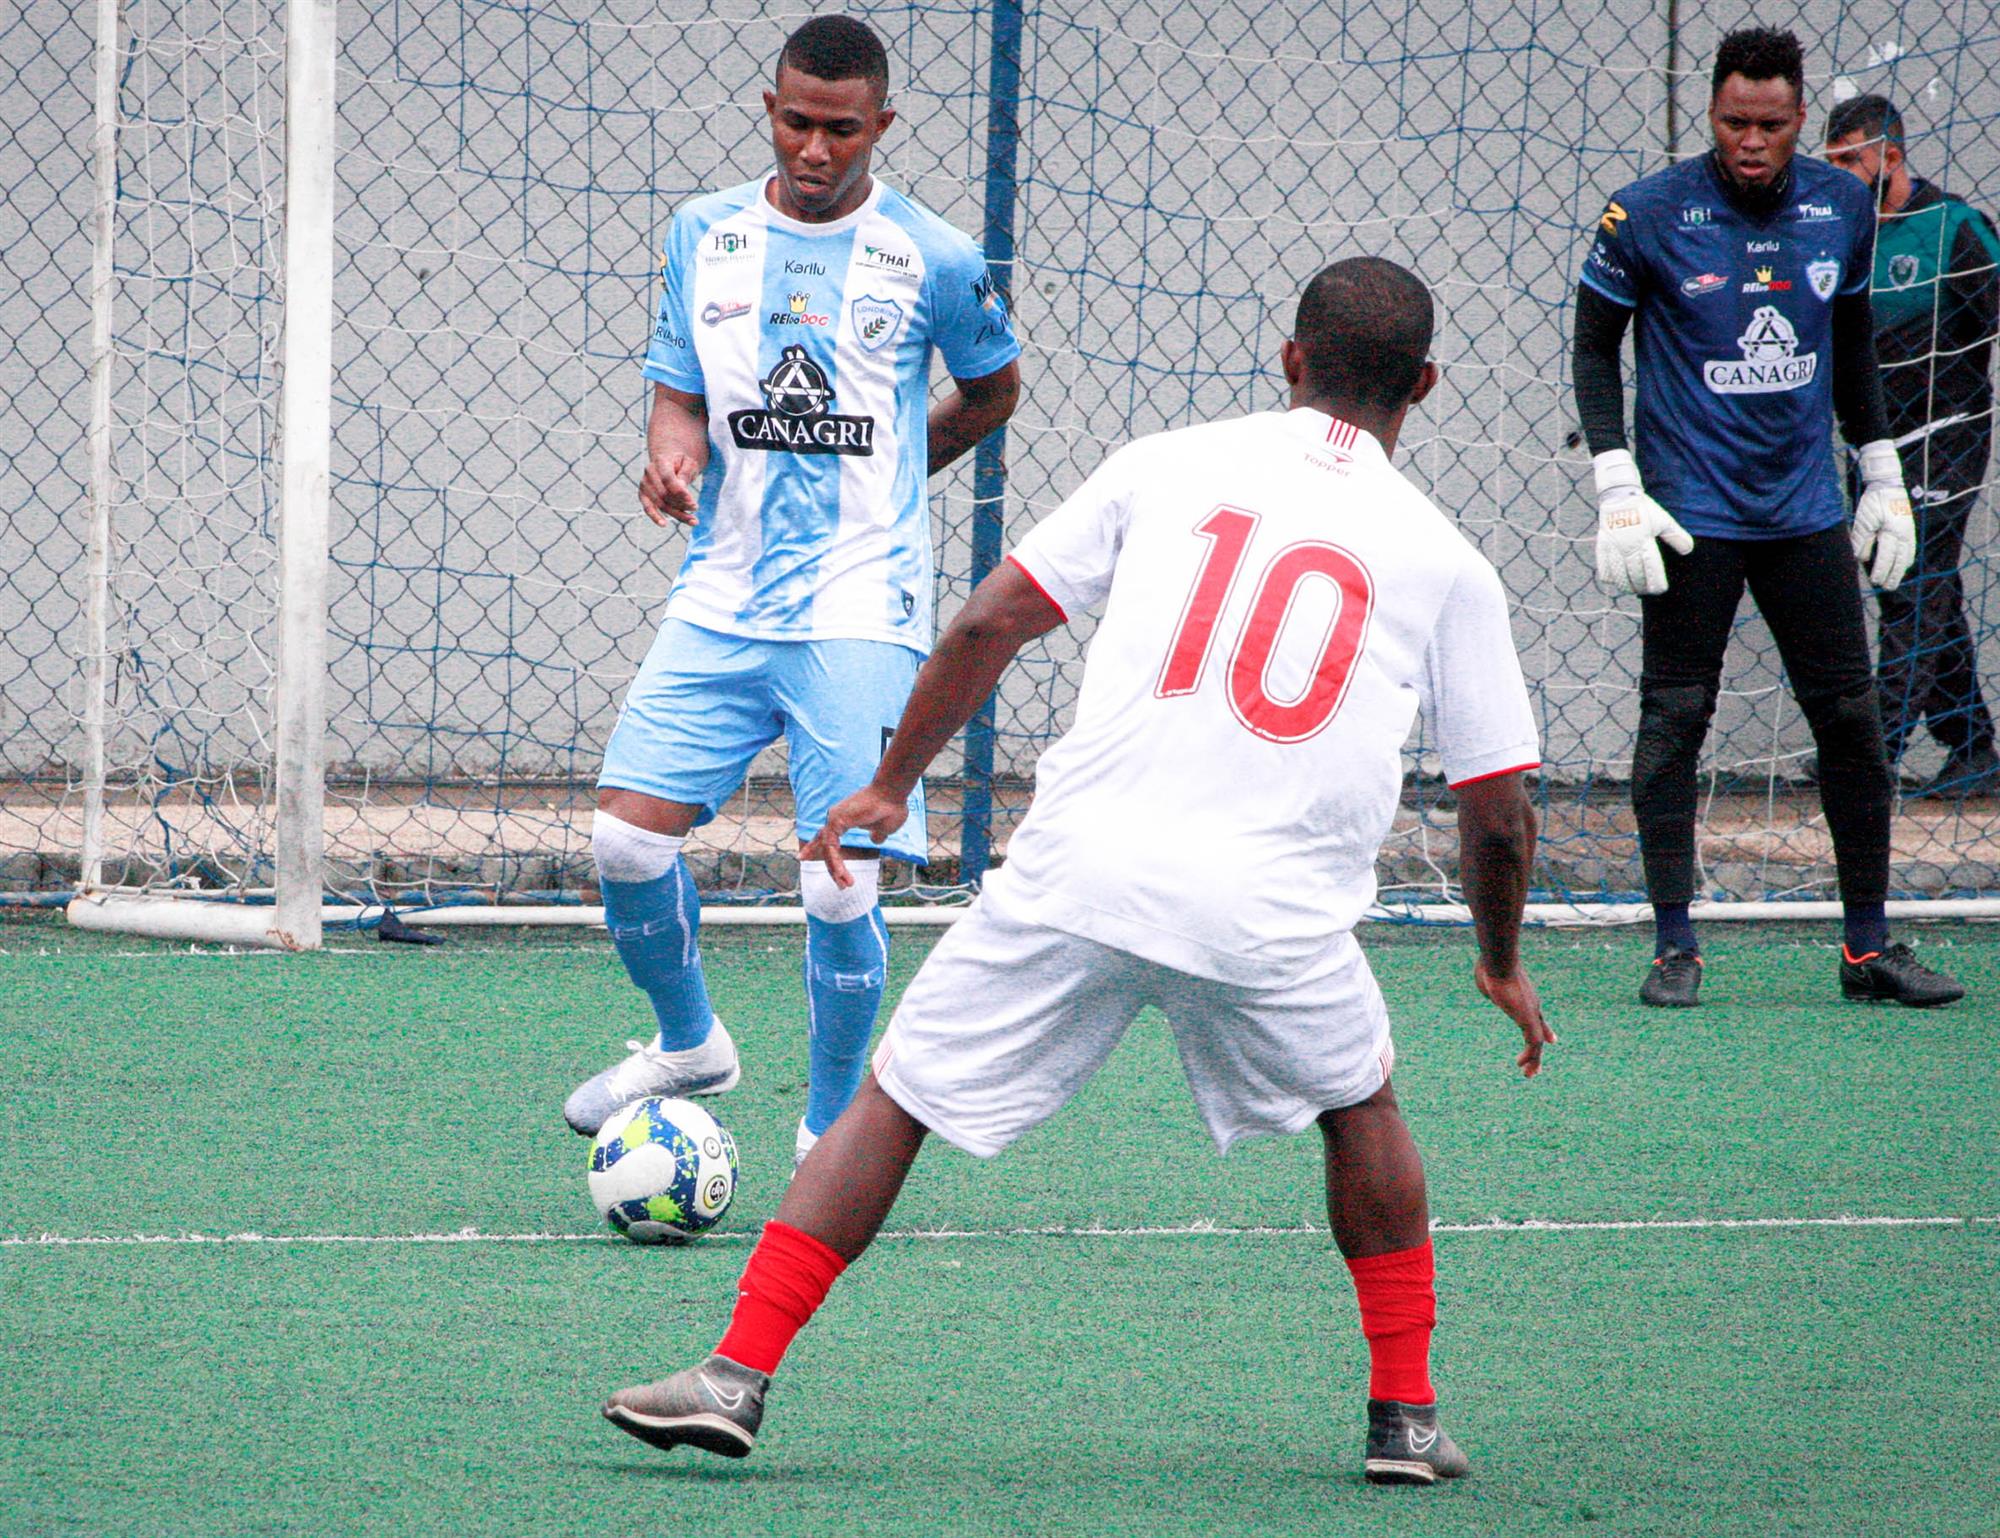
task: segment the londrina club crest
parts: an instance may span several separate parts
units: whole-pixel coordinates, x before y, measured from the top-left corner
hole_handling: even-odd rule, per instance
[[[876,352],[892,343],[900,332],[905,311],[898,301],[867,296],[854,301],[851,310],[854,336],[865,351]]]

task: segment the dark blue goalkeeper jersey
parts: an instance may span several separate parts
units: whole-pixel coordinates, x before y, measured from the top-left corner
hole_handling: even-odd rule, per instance
[[[1635,313],[1637,377],[1634,450],[1647,492],[1696,536],[1762,540],[1811,533],[1836,525],[1846,516],[1832,449],[1832,309],[1835,296],[1869,290],[1875,217],[1868,190],[1859,179],[1822,161],[1794,158],[1789,194],[1767,218],[1745,214],[1732,205],[1711,155],[1703,155],[1646,177],[1620,191],[1604,210],[1580,281]]]

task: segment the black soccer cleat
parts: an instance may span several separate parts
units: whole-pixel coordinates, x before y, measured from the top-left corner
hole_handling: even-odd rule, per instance
[[[1469,1472],[1469,1460],[1439,1425],[1435,1404],[1420,1406],[1371,1398],[1367,1402],[1369,1425],[1364,1460],[1364,1477],[1372,1483],[1428,1485],[1441,1478],[1460,1478]]]
[[[1703,962],[1697,951],[1670,945],[1653,963],[1640,989],[1640,999],[1643,1004],[1658,1007],[1692,1007],[1697,1005]]]
[[[602,1407],[602,1415],[621,1430],[653,1446],[666,1450],[685,1444],[723,1457],[743,1458],[754,1448],[770,1377],[719,1355],[712,1355],[700,1365],[656,1382],[616,1392]]]
[[[1843,945],[1840,972],[1842,996],[1850,1001],[1899,1003],[1910,1007],[1925,1008],[1951,1003],[1964,997],[1965,988],[1952,977],[1928,968],[1917,961],[1909,945],[1897,942],[1884,950],[1853,959]]]

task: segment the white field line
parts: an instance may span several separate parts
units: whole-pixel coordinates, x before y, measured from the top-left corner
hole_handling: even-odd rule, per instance
[[[224,1234],[42,1235],[0,1236],[0,1248],[35,1248],[251,1245],[396,1245],[617,1243],[619,1237],[606,1231],[586,1233],[543,1232],[491,1234],[468,1228],[453,1232],[367,1235],[359,1234],[270,1235],[250,1232]],[[1945,1229],[2000,1224],[1999,1216],[1865,1216],[1561,1221],[1491,1219],[1470,1223],[1432,1222],[1433,1234],[1506,1235],[1549,1233],[1684,1231],[1696,1230]],[[1005,1238],[1259,1238],[1328,1237],[1327,1229],[1311,1225],[1228,1227],[1200,1222],[1179,1227],[1022,1227],[991,1229],[919,1229],[883,1231],[881,1239],[927,1241]],[[751,1242],[756,1235],[740,1231],[709,1236],[708,1243],[739,1244]]]

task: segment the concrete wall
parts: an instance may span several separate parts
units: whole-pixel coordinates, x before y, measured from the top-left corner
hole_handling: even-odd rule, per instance
[[[1543,713],[1550,776],[1571,785],[1624,776],[1635,717],[1636,605],[1601,594],[1590,570],[1595,517],[1568,384],[1569,301],[1587,230],[1611,190],[1665,162],[1669,124],[1663,11],[1629,21],[1594,3],[1106,5],[1087,1],[1028,11],[1015,304],[1029,394],[1009,437],[1011,532],[1027,528],[1131,435],[1279,402],[1276,353],[1301,283],[1328,258],[1365,251],[1408,262],[1439,294],[1445,385],[1408,428],[1404,464],[1499,565],[1516,599],[1516,634]],[[756,91],[795,12],[732,4],[680,23],[635,0],[535,9],[431,1],[342,8],[332,756],[337,768],[389,779],[589,778],[681,547],[636,514],[644,396],[638,372],[667,216],[688,195],[757,175],[769,159]],[[119,702],[112,757],[135,774],[220,777],[263,760],[270,653],[283,175],[281,12],[271,5],[132,2],[122,104],[117,375]],[[68,772],[75,761],[88,333],[90,36],[70,7],[34,0],[1,37],[18,66],[0,81],[0,772]],[[1975,200],[2000,205],[2000,39],[1962,37],[1963,7],[1810,2],[1781,17],[1808,39],[1814,135],[1840,77],[1908,101],[1914,160]],[[899,120],[878,169],[968,231],[981,222],[987,35],[983,6],[875,7],[892,49]],[[1807,748],[1761,625],[1747,618],[1737,641],[1711,759],[1762,776]],[[1003,690],[1001,770],[1025,775],[1073,700],[1087,625],[1027,656]],[[1682,22],[1674,103],[1681,150],[1700,150],[1715,22]],[[964,594],[971,476],[961,467],[935,481],[945,614]],[[1980,514],[1967,579],[1989,662],[1999,661]]]

